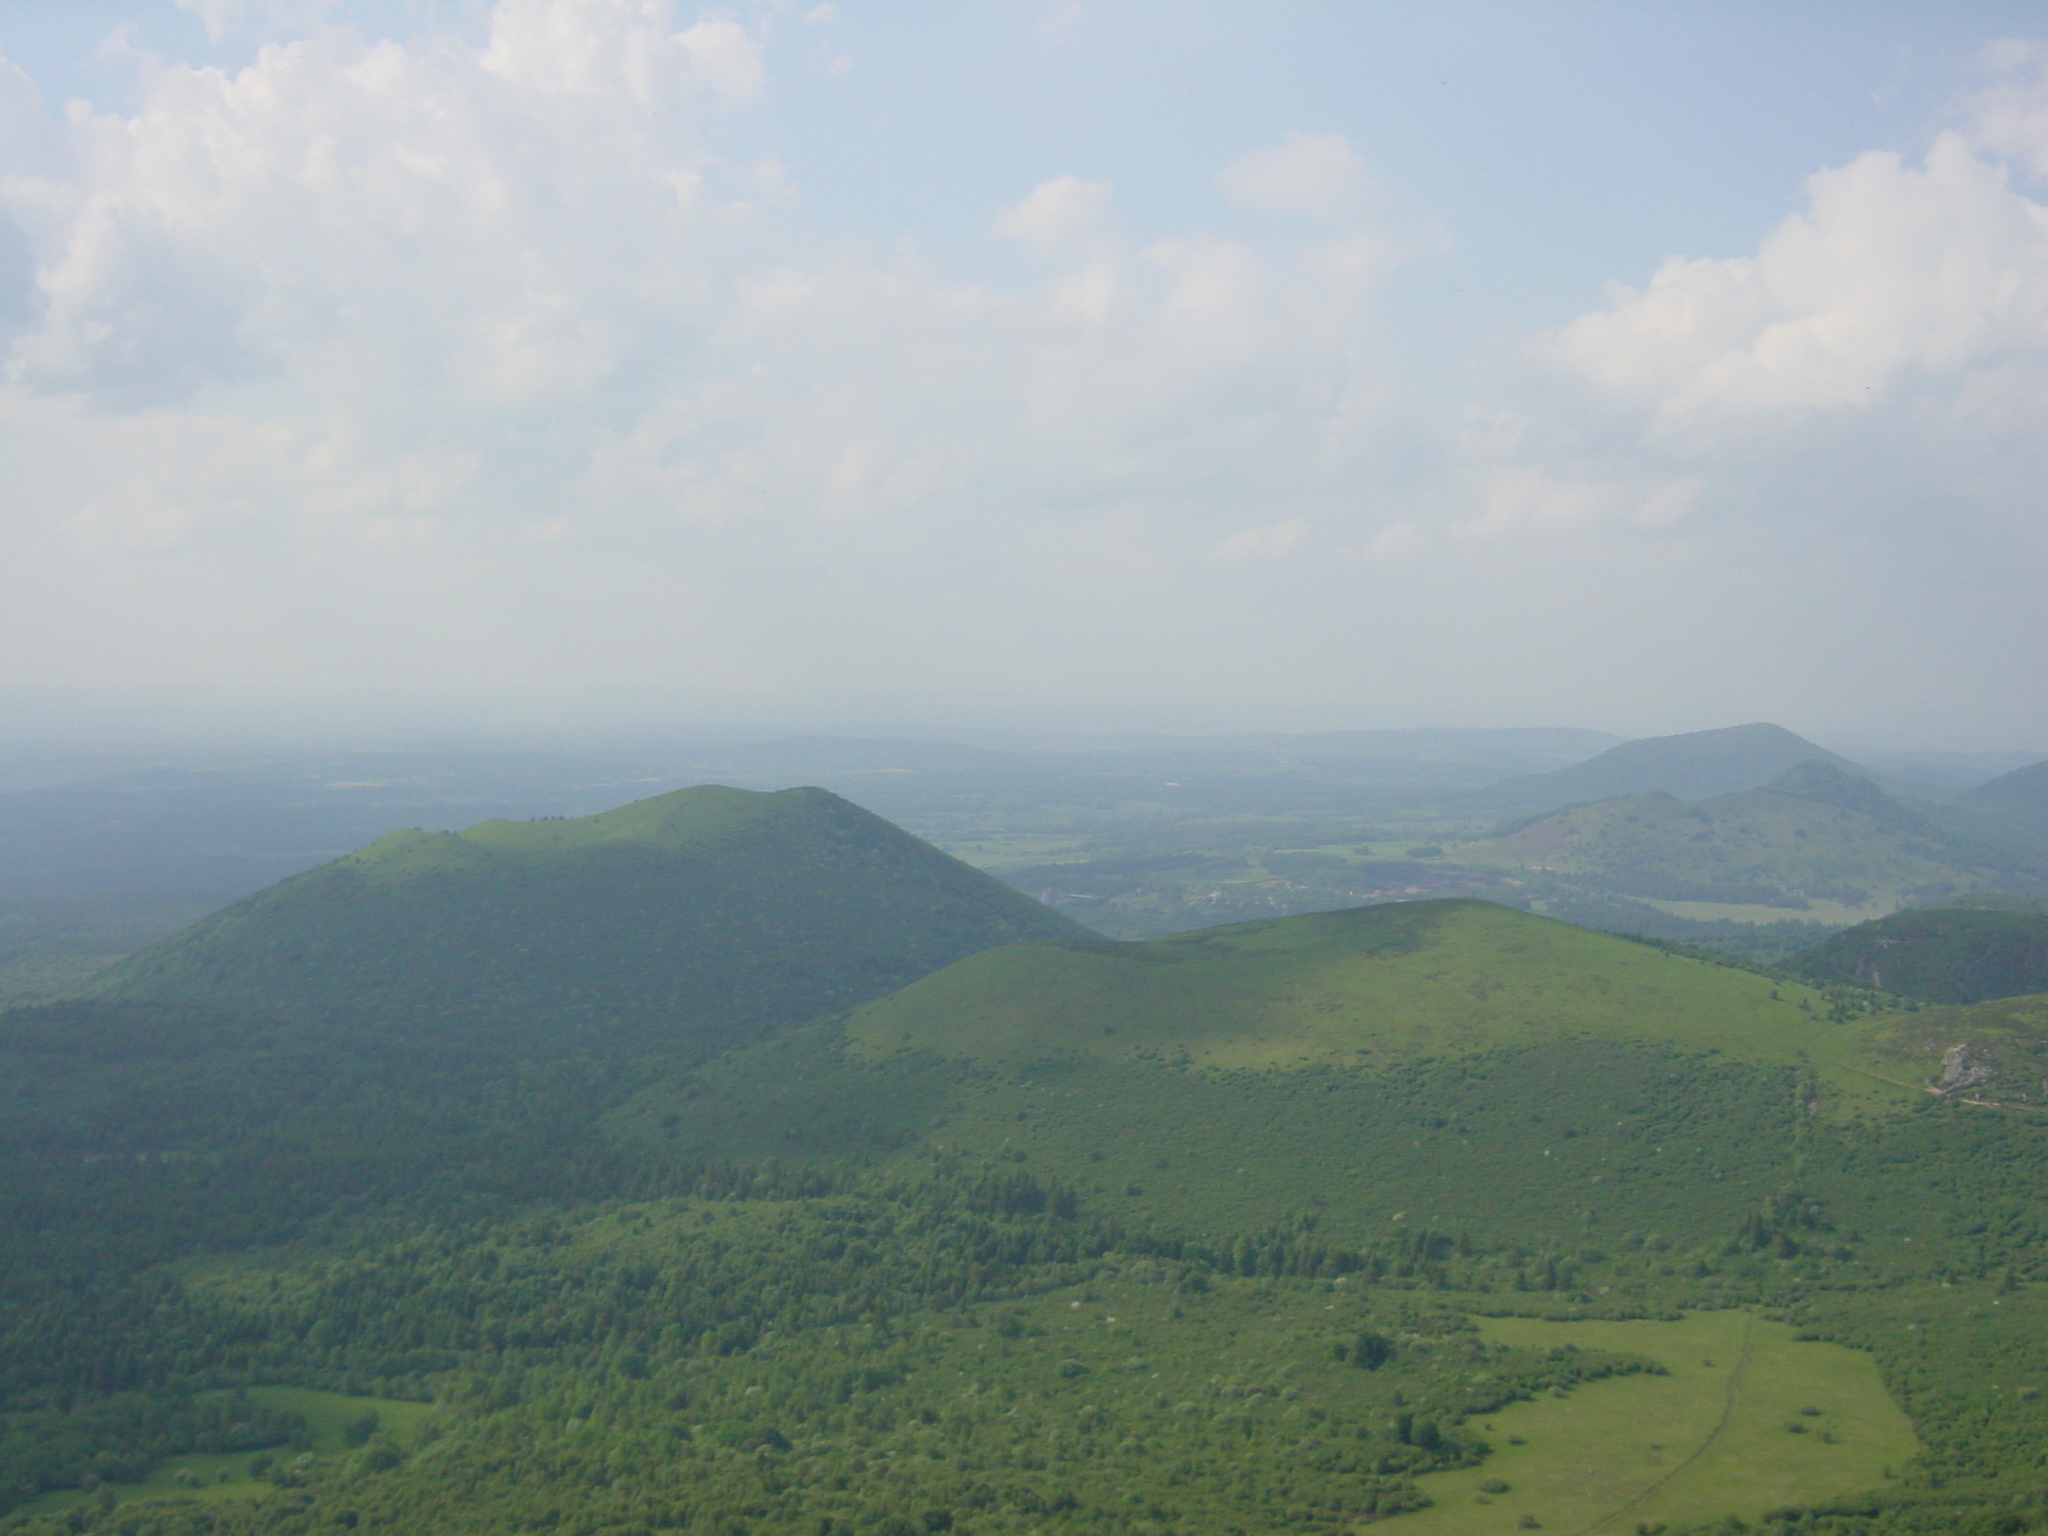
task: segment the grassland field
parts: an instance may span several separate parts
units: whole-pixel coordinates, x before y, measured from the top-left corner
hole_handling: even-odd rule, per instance
[[[1637,897],[1646,905],[1675,917],[1694,922],[1734,922],[1759,926],[1783,923],[1788,915],[1786,908],[1757,904],[1724,903],[1661,900],[1647,897]],[[1854,906],[1835,901],[1809,898],[1805,907],[1796,914],[1800,918],[1827,927],[1845,927],[1887,916],[1897,909],[1897,901],[1877,900]]]
[[[60,1512],[102,1499],[121,1504],[168,1499],[206,1503],[256,1499],[276,1493],[279,1482],[267,1473],[275,1466],[296,1469],[289,1475],[302,1475],[325,1461],[337,1460],[363,1450],[373,1418],[375,1432],[403,1451],[413,1448],[435,1411],[433,1404],[278,1385],[242,1389],[246,1399],[277,1411],[301,1416],[307,1429],[302,1446],[273,1452],[215,1454],[195,1453],[163,1458],[138,1483],[102,1484],[98,1491],[66,1490],[45,1495],[22,1507],[27,1514]]]
[[[1690,1314],[1678,1321],[1555,1321],[1518,1317],[1482,1317],[1481,1338],[1521,1348],[1580,1346],[1645,1356],[1664,1366],[1667,1374],[1637,1374],[1582,1384],[1566,1394],[1511,1404],[1475,1426],[1489,1451],[1483,1465],[1423,1475],[1417,1483],[1434,1501],[1433,1508],[1400,1516],[1389,1536],[1477,1536],[1526,1528],[1525,1518],[1560,1536],[1596,1536],[1695,1523],[1733,1514],[1752,1521],[1769,1510],[1863,1493],[1892,1480],[1919,1448],[1909,1424],[1887,1393],[1873,1358],[1860,1351],[1799,1337],[1790,1325],[1733,1310]]]

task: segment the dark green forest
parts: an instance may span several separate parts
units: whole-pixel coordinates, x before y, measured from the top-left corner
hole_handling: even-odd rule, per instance
[[[106,995],[271,1013],[329,1027],[410,1031],[432,1039],[588,1036],[603,1050],[629,1036],[681,1052],[686,1032],[699,1050],[877,996],[993,944],[1084,936],[1089,931],[833,794],[813,788],[761,793],[700,785],[583,818],[486,822],[460,833],[401,832],[266,889],[125,960],[100,986]]]

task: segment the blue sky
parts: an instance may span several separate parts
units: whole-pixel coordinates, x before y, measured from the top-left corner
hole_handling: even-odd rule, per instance
[[[2042,5],[859,5],[696,8],[650,0],[503,0],[497,4],[16,3],[0,7],[0,315],[7,328],[0,443],[15,489],[0,520],[0,687],[628,688],[652,710],[926,724],[1003,718],[1187,728],[1573,723],[1635,733],[1763,719],[1868,742],[2048,746],[2041,673],[2048,339]]]

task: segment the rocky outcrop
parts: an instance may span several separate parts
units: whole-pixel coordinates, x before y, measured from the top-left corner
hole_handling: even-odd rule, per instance
[[[1950,1093],[1978,1086],[1991,1080],[1996,1074],[1996,1064],[1984,1048],[1965,1042],[1950,1047],[1943,1053],[1941,1074],[1933,1086],[1937,1092]]]

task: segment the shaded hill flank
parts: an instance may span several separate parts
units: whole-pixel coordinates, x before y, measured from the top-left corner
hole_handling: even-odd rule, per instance
[[[486,822],[459,833],[401,832],[251,896],[123,962],[104,991],[116,999],[150,999],[451,1039],[527,1036],[539,1040],[701,1047],[874,998],[983,948],[1029,940],[1084,937],[1088,930],[837,796],[815,788],[762,793],[703,785],[576,819]]]
[[[1944,907],[1903,912],[1848,929],[1785,962],[1785,969],[1819,984],[1846,983],[1934,1003],[1965,1004],[2048,991],[2048,913]]]
[[[522,1050],[435,1049],[448,1030],[383,1041],[339,1018],[300,1025],[99,999],[0,1016],[0,1060],[22,1091],[0,1149],[230,1154],[273,1164],[282,1155],[363,1165],[353,1177],[416,1181],[436,1160],[522,1157],[536,1169],[592,1162],[586,1139],[602,1117],[610,1144],[684,1158],[842,1166],[939,1150],[1003,1162],[1028,1145],[1036,1169],[1187,1231],[1256,1230],[1308,1202],[1353,1238],[1409,1206],[1531,1236],[1581,1224],[1588,1179],[1616,1155],[1652,1171],[1636,1222],[1646,1231],[1729,1228],[1782,1181],[1792,1077],[1839,1007],[1821,992],[1484,902],[1452,899],[1265,921],[1130,945],[1068,939],[988,949],[847,1013],[755,1040],[651,1089],[627,1056],[599,1050],[568,1060]],[[1714,1189],[1701,1193],[1684,1163],[1651,1150],[1703,1115],[1738,1132],[1715,1137]],[[485,1017],[490,1041],[548,1039],[539,1020]],[[599,1038],[659,1041],[666,1014]],[[671,1073],[704,1053],[702,1036],[667,1057]]]
[[[1654,900],[1776,905],[1796,910],[1807,900],[1838,902],[1848,907],[1932,899],[1996,882],[2015,865],[1990,850],[1954,839],[1862,778],[1819,760],[1798,764],[1768,786],[1690,803],[1661,792],[1605,800],[1554,813],[1452,851],[1460,861],[1497,867],[1520,867],[1598,880],[1621,892]]]
[[[1489,804],[1536,809],[1659,792],[1683,799],[1704,799],[1764,786],[1805,761],[1823,761],[1849,774],[1863,776],[1868,771],[1777,725],[1759,723],[1625,742],[1583,762],[1554,771],[1508,780],[1485,791],[1481,797]]]

